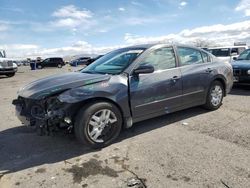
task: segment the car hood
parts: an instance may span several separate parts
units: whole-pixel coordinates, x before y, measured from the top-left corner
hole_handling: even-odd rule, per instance
[[[234,68],[250,68],[250,60],[238,60],[240,61],[236,61],[232,62],[233,69]]]
[[[62,92],[66,90],[82,86],[87,85],[93,84],[99,82],[105,81],[110,79],[110,75],[92,74],[73,72],[74,73],[69,73],[58,75],[48,77],[32,82],[19,90],[18,95],[25,98],[36,99],[42,99],[52,95],[58,93]]]

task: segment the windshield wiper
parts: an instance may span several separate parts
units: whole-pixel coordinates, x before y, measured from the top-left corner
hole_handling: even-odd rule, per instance
[[[104,72],[92,71],[82,71],[81,73],[94,74],[112,74],[110,73]]]
[[[80,73],[82,73],[95,74],[97,72],[91,71],[83,71]]]

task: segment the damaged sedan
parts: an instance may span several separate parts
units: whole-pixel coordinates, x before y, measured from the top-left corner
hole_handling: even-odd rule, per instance
[[[128,128],[137,122],[177,111],[191,107],[201,105],[210,110],[217,110],[222,104],[223,98],[230,91],[233,84],[233,73],[231,65],[228,63],[217,61],[216,57],[209,53],[201,49],[181,45],[153,44],[151,45],[144,45],[122,48],[111,52],[105,55],[81,71],[59,75],[51,76],[31,83],[19,90],[17,99],[13,100],[13,103],[16,107],[16,114],[23,124],[36,127],[43,134],[52,132],[57,129],[66,128],[70,131],[72,130],[80,142],[92,148],[99,148],[104,147],[110,144],[116,139],[123,128]]]

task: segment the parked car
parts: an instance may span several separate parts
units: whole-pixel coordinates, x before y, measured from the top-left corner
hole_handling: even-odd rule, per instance
[[[90,64],[91,62],[92,64],[91,59],[90,57],[81,57],[76,59],[75,59],[70,62],[71,67],[72,66],[85,65],[86,65],[86,66]]]
[[[104,147],[112,143],[118,136],[123,127],[129,128],[136,122],[159,116],[195,106],[201,105],[210,110],[217,110],[222,104],[223,97],[230,91],[233,84],[233,75],[232,66],[228,63],[219,61],[211,54],[201,49],[179,45],[173,45],[157,44],[155,45],[141,45],[118,49],[105,55],[84,69],[80,72],[74,72],[45,78],[31,83],[19,90],[17,99],[13,100],[18,118],[25,124],[38,127],[41,131],[51,131],[54,127],[58,128],[67,126],[69,129],[73,128],[75,135],[80,142],[90,147],[97,148]]]
[[[98,56],[91,58],[90,61],[92,63],[98,59],[104,56],[102,55],[98,55]]]
[[[225,61],[231,62],[234,59],[232,58],[237,58],[241,52],[242,53],[245,50],[249,48],[246,46],[231,46],[229,47],[224,47],[210,48],[206,51],[208,51],[214,55],[218,58]]]
[[[233,69],[234,79],[235,82],[248,83],[250,83],[250,49],[247,49],[238,56],[240,57],[233,59],[236,60],[232,62]]]
[[[62,68],[65,64],[62,58],[58,57],[54,57],[52,58],[48,58],[42,61],[35,61],[36,65],[36,68],[41,69],[47,67],[55,67]],[[34,63],[33,61],[32,63]]]
[[[1,58],[0,56],[0,75],[6,75],[8,77],[13,77],[17,71],[18,69],[17,64],[13,63],[15,62],[10,59],[6,58]]]

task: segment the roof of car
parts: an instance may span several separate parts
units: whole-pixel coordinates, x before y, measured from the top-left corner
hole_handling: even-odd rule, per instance
[[[157,44],[140,44],[138,45],[129,46],[129,47],[134,48],[149,48]]]
[[[220,47],[212,47],[207,49],[220,49],[233,48],[246,48],[246,49],[249,47],[245,46],[224,46]]]
[[[148,49],[154,46],[159,45],[167,45],[172,46],[183,47],[196,49],[202,51],[206,53],[210,53],[208,51],[204,50],[204,49],[189,45],[184,44],[180,44],[164,43],[154,43],[150,44],[145,44],[135,45],[122,48],[125,49]]]
[[[198,48],[194,46],[183,44],[178,44],[164,43],[154,43],[150,44],[143,44],[131,46],[130,46],[124,48],[143,48],[147,49],[152,47],[156,45],[164,45],[175,46],[188,47],[193,48],[200,49],[202,48]]]

